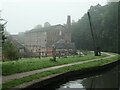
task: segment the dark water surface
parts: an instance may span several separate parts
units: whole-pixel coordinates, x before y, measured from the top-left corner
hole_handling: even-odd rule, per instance
[[[82,88],[79,90],[88,90],[88,89],[90,90],[90,88],[93,90],[92,88],[114,88],[116,90],[120,90],[120,77],[119,79],[120,75],[120,64],[117,65],[109,70],[103,73],[97,74],[99,75],[95,75],[85,78],[82,79],[78,78],[74,80],[70,81],[69,81],[61,85],[59,85],[59,87],[55,90],[60,90],[64,88]]]

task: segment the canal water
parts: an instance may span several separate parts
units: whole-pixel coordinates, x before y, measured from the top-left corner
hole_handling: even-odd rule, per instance
[[[95,88],[93,89],[98,88],[114,88],[116,90],[120,90],[120,77],[119,79],[120,75],[120,64],[117,65],[109,70],[105,72],[103,72],[99,74],[88,77],[86,77],[82,79],[80,78],[82,77],[78,77],[77,79],[69,81],[61,85],[59,85],[59,87],[55,90],[61,90],[67,88],[80,88],[80,90],[88,90],[92,89],[93,90],[92,88]]]

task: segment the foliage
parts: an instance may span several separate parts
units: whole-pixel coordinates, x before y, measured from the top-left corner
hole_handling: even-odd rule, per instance
[[[49,22],[45,22],[44,25],[44,27],[50,27],[51,26]]]
[[[10,41],[6,41],[5,43],[3,43],[2,47],[3,45],[2,50],[3,56],[4,58],[2,59],[11,60],[15,60],[19,58],[19,54],[18,51]]]
[[[91,6],[89,10],[88,11],[90,12],[92,25],[94,30],[94,34],[96,39],[97,46],[100,46],[101,47],[103,51],[107,51],[118,52],[118,35],[117,22],[118,8],[118,4],[117,2],[113,2],[111,3],[110,3],[104,6],[99,5],[99,4],[95,6]],[[84,49],[93,50],[94,48],[92,37],[90,29],[90,27],[88,19],[88,16],[85,12],[85,15],[80,19],[76,22],[75,21],[72,25],[72,41],[76,43],[75,44],[78,50],[79,49]]]

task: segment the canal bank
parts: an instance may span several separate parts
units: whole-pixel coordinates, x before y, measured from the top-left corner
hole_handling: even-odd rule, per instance
[[[56,90],[63,90],[65,88],[71,88],[69,89],[73,88],[71,89],[75,88],[79,88],[81,90],[100,90],[98,89],[103,90],[120,90],[120,77],[119,79],[120,75],[120,63],[117,65],[116,65],[112,68],[108,70],[105,71],[107,72],[103,72],[96,74],[93,75],[88,77],[82,78],[80,76],[77,78],[64,83],[59,85]]]
[[[103,58],[92,60],[88,61],[90,62],[83,63],[81,64],[77,63],[74,65],[72,65],[60,68],[49,70],[39,73],[28,76],[21,78],[9,81],[10,82],[3,83],[3,90],[9,89],[13,89],[12,90],[17,88],[18,89],[28,88],[29,86],[34,85],[35,85],[40,82],[44,82],[42,83],[45,84],[44,81],[47,81],[48,84],[45,85],[49,85],[49,83],[52,83],[47,80],[52,79],[53,81],[54,82],[54,79],[52,78],[56,78],[56,76],[63,75],[66,73],[68,73],[72,71],[75,72],[78,70],[83,70],[95,67],[102,66],[104,65],[118,60],[118,56],[120,55],[110,53],[112,54],[107,53],[110,55],[109,56]],[[66,79],[66,76],[63,78]],[[52,84],[54,85],[54,83]],[[45,86],[44,84],[43,86]],[[58,81],[59,83],[59,80]]]
[[[80,78],[84,78],[89,77],[93,75],[97,75],[101,73],[104,73],[108,71],[117,65],[120,64],[120,60],[117,61],[113,62],[111,62],[111,63],[96,67],[88,68],[79,70],[71,71],[65,73],[53,75],[45,78],[44,79],[37,82],[31,85],[29,85],[23,88],[25,89],[22,90],[30,88],[47,88],[45,87],[49,88],[53,88],[52,89],[58,88],[58,86],[62,84],[71,80],[77,79],[79,77]]]

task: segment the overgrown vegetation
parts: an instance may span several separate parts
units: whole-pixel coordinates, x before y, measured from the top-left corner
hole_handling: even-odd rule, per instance
[[[50,70],[39,73],[28,76],[18,79],[14,80],[4,83],[3,84],[3,89],[6,89],[14,87],[23,83],[31,81],[35,79],[40,79],[40,78],[48,76],[54,74],[64,73],[69,71],[78,70],[80,69],[81,70],[89,68],[96,67],[104,65],[108,63],[110,63],[119,59],[117,58],[120,58],[120,57],[117,56],[119,55],[114,55],[116,56],[110,57],[112,58],[102,59],[98,61],[94,61],[82,64],[74,65],[61,68],[52,70]]]
[[[26,60],[26,58],[18,60],[19,61],[11,61],[3,62],[2,65],[2,73],[3,75],[7,75],[21,72],[29,71],[43,68],[54,66],[65,64],[76,62],[87,60],[89,60],[97,58],[101,58],[106,56],[108,55],[102,54],[104,55],[100,56],[97,57],[93,55],[93,52],[91,52],[89,53],[83,57],[81,56],[82,57],[78,56],[70,56],[66,58],[57,58],[57,61],[56,62],[50,61],[50,58],[49,57],[38,59],[40,58],[27,58]]]

